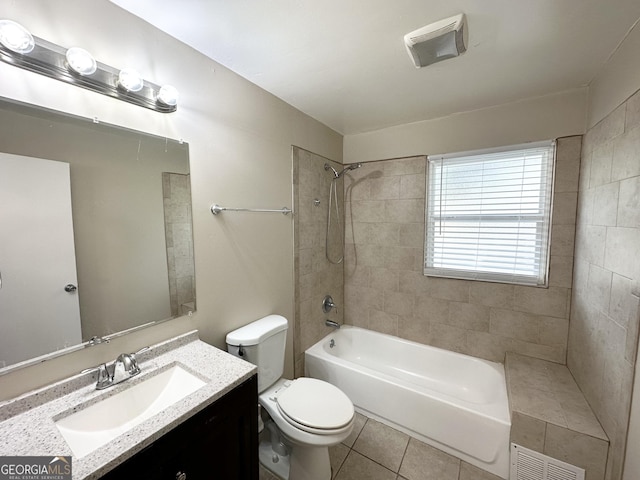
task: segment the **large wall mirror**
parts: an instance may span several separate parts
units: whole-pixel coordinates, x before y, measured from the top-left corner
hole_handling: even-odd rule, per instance
[[[0,98],[0,374],[45,359],[54,354],[97,343],[108,336],[195,312],[195,288],[188,144],[64,114]]]

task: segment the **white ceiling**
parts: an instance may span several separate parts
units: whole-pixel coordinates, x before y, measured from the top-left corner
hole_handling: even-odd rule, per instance
[[[588,85],[640,16],[640,0],[111,0],[342,134],[353,134],[568,90]],[[404,47],[403,35],[430,23],[462,12],[467,15],[469,34],[468,51],[462,56],[420,69],[414,67]]]

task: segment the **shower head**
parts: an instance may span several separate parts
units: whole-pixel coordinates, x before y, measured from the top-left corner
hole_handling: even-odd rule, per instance
[[[339,176],[338,172],[329,164],[325,162],[324,167],[325,171],[331,170],[334,176],[334,178],[338,178]]]
[[[362,166],[362,163],[357,163],[348,165],[339,172],[335,169],[329,164],[325,162],[324,169],[327,170],[331,170],[335,179],[337,179],[341,177],[345,172],[359,168]]]

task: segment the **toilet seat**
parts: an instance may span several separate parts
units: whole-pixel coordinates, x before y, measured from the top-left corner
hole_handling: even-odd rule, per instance
[[[321,435],[334,434],[345,429],[351,428],[353,418],[355,413],[353,405],[349,398],[338,388],[324,381],[311,378],[302,377],[290,382],[286,382],[274,395],[278,410],[284,419],[295,427],[307,432]]]

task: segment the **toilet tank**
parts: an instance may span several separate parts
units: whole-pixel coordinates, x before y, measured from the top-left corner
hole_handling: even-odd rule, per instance
[[[228,352],[257,366],[258,370],[258,392],[260,393],[272,385],[282,377],[284,369],[284,359],[286,343],[286,332],[288,325],[286,318],[279,315],[269,315],[242,327],[227,334],[226,339]]]

